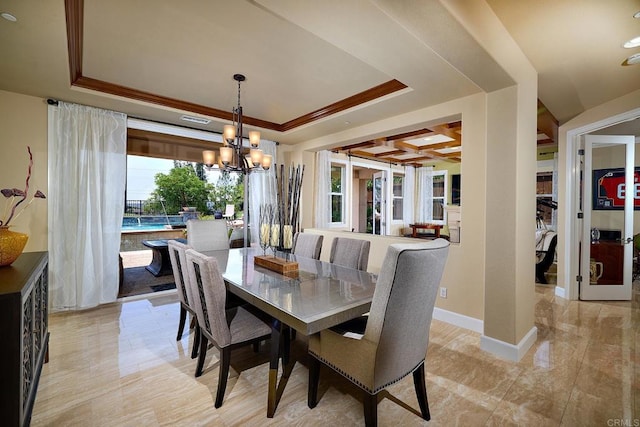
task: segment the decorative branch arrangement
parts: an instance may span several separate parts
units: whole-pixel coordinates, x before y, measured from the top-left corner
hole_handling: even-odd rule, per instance
[[[45,195],[38,189],[25,206],[16,213],[16,211],[21,204],[27,199],[29,190],[29,182],[31,177],[33,164],[33,156],[29,146],[26,147],[29,155],[29,162],[24,190],[13,188],[2,189],[0,193],[8,199],[4,212],[0,218],[0,226],[4,227],[8,226],[12,219],[16,219],[36,198],[46,199]]]
[[[274,226],[277,211],[276,206],[269,204],[261,204],[259,210],[259,242],[260,246],[263,250],[263,255],[266,255],[266,249],[271,246],[272,247],[277,246],[278,243],[274,241],[273,237],[277,236]]]
[[[285,166],[280,164],[280,168],[275,166],[277,191],[277,217],[279,224],[279,230],[283,231],[277,235],[278,243],[277,247],[282,250],[291,250],[293,235],[299,230],[300,202],[300,197],[302,182],[304,174],[304,165],[299,165],[295,167],[292,164],[288,169],[288,175],[285,177]]]

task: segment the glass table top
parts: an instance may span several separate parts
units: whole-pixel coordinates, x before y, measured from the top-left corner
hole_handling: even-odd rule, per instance
[[[278,255],[290,260],[298,262],[299,271],[297,277],[288,277],[254,264],[254,255],[262,255],[262,250],[255,248],[241,248],[228,250],[203,252],[206,255],[216,258],[224,279],[230,291],[293,328],[306,335],[314,333],[366,313],[370,306],[377,278],[374,274],[316,260],[283,253]]]

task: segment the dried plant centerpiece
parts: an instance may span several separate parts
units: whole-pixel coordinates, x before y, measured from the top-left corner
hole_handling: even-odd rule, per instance
[[[24,202],[28,199],[29,189],[29,182],[31,177],[33,164],[33,156],[28,145],[29,162],[24,191],[17,188],[9,188],[0,190],[2,194],[7,200],[2,216],[0,218],[0,266],[9,265],[14,262],[21,253],[28,239],[28,235],[22,233],[10,231],[9,228],[11,222],[18,218],[35,199],[46,199],[45,195],[39,189],[34,193],[26,204]]]

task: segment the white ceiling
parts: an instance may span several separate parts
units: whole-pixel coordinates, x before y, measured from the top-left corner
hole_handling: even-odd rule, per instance
[[[17,23],[0,19],[0,90],[87,104],[121,111],[136,117],[220,132],[225,121],[209,115],[211,108],[229,112],[238,100],[234,73],[246,74],[247,80],[242,86],[242,103],[246,117],[263,121],[262,136],[291,145],[478,92],[491,91],[512,85],[513,81],[448,12],[443,3],[456,1],[342,0],[305,1],[297,0],[174,1],[146,0],[66,0],[68,9],[76,11],[76,4],[84,4],[81,56],[80,73],[94,90],[71,84],[64,0],[2,0],[0,10],[17,16]],[[539,98],[561,123],[588,109],[640,88],[640,66],[622,67],[620,62],[640,49],[625,50],[621,43],[640,34],[640,19],[631,18],[640,8],[638,0],[486,0],[539,73]],[[314,121],[285,130],[284,124],[396,79],[407,87]],[[199,126],[178,120],[183,113],[210,116],[211,124]],[[150,95],[151,103],[127,98],[123,88]],[[98,91],[103,82],[110,88],[117,87],[119,96]]]

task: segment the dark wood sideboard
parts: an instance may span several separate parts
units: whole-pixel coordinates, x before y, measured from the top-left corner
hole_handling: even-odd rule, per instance
[[[29,426],[42,366],[48,359],[48,252],[32,252],[22,254],[12,265],[0,268],[0,405],[1,423],[5,426]]]

